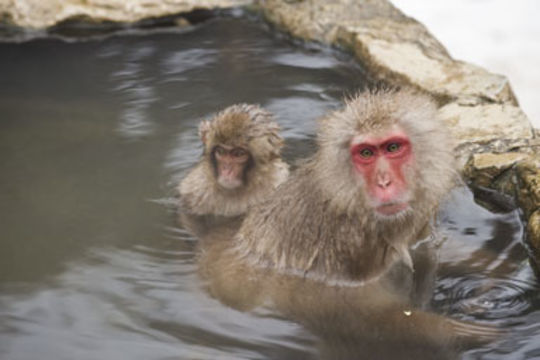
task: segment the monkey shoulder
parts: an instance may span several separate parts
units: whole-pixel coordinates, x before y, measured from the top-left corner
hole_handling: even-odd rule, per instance
[[[310,182],[311,175],[308,169],[298,169],[289,176],[288,173],[288,167],[283,167],[282,177],[286,178],[272,195],[267,198],[261,205],[254,208],[254,217],[263,216],[267,219],[274,219],[278,222],[282,222],[283,226],[277,226],[278,229],[285,230],[289,228],[285,223],[296,222],[304,222],[316,212],[315,209],[324,205],[324,201],[322,201],[321,194]]]
[[[203,162],[199,162],[195,167],[191,169],[185,177],[180,182],[177,189],[180,196],[180,206],[181,210],[190,212],[196,214],[202,214],[202,208],[204,208],[204,204],[207,200],[207,193],[209,182],[206,175],[207,171]]]
[[[272,173],[274,176],[272,185],[276,188],[280,185],[286,182],[290,174],[289,165],[280,159],[278,159],[274,162],[273,167],[274,165],[274,170]]]

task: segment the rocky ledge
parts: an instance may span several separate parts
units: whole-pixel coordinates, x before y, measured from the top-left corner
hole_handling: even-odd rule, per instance
[[[25,28],[36,29],[41,29],[53,26],[65,21],[77,19],[92,22],[115,22],[130,23],[146,19],[191,12],[197,10],[205,10],[243,6],[251,4],[252,0],[0,0],[0,18],[3,22]]]
[[[440,114],[450,125],[458,141],[457,152],[464,174],[475,186],[493,189],[512,196],[522,209],[527,225],[528,239],[534,254],[533,262],[540,270],[540,131],[534,129],[521,109],[507,79],[477,66],[452,59],[442,44],[437,41],[422,24],[404,15],[386,0],[215,0],[0,0],[0,17],[3,23],[31,29],[43,29],[71,19],[76,19],[94,22],[130,22],[206,9],[227,8],[243,6],[259,12],[274,26],[298,38],[345,48],[354,53],[373,78],[411,85],[436,97],[440,104]]]

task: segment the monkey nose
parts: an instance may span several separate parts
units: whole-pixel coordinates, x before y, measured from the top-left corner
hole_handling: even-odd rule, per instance
[[[378,176],[377,182],[378,186],[382,188],[386,188],[390,186],[392,182],[390,178],[390,177],[382,175],[384,176]]]

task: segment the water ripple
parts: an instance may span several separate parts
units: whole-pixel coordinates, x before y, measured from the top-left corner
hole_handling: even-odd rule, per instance
[[[540,287],[535,283],[531,281],[500,277],[498,278],[481,274],[472,274],[455,278],[449,278],[443,279],[435,294],[434,301],[436,307],[441,308],[451,313],[456,313],[479,319],[503,319],[522,315],[531,308],[531,296],[537,293]]]

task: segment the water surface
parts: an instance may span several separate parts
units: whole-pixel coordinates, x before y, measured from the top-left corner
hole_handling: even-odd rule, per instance
[[[252,22],[236,19],[216,19],[192,28],[126,33],[97,40],[66,42],[52,37],[18,44],[0,43],[0,348],[1,359],[317,359],[317,339],[299,325],[266,308],[244,313],[229,308],[208,296],[196,273],[195,240],[178,225],[173,208],[176,183],[203,151],[196,134],[198,122],[225,107],[238,102],[258,103],[276,114],[288,144],[284,155],[290,160],[312,153],[315,118],[340,105],[342,97],[365,85],[367,76],[349,56],[311,46],[298,46]],[[513,330],[502,342],[464,353],[464,358],[529,358],[540,355],[540,298],[521,243],[523,232],[517,210],[494,214],[475,204],[471,193],[463,187],[452,194],[440,213],[440,231],[445,235],[436,289],[431,303],[434,310],[460,319],[479,320]]]

